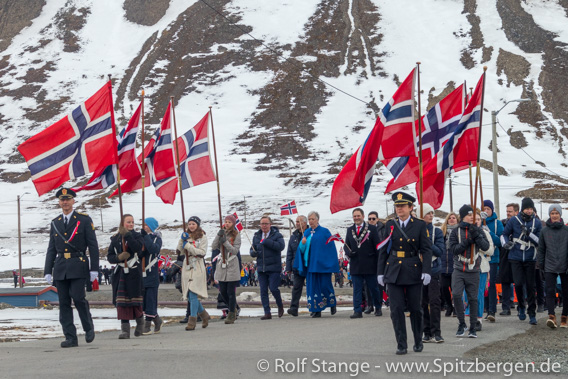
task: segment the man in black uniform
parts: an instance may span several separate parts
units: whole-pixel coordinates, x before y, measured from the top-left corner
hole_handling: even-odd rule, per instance
[[[50,238],[46,258],[44,273],[46,281],[50,284],[54,282],[58,292],[60,313],[59,318],[66,339],[60,344],[64,348],[78,346],[76,328],[73,322],[72,299],[79,314],[87,343],[93,342],[95,336],[94,327],[85,291],[86,280],[94,281],[98,277],[99,257],[99,251],[92,219],[87,215],[73,210],[75,192],[70,189],[62,188],[56,194],[63,213],[51,221]],[[89,251],[89,257],[85,256],[87,247]]]
[[[428,285],[430,281],[431,266],[432,258],[431,242],[428,236],[425,222],[410,215],[416,198],[402,192],[395,192],[392,197],[394,201],[397,218],[386,223],[385,232],[387,236],[392,232],[389,243],[381,248],[378,261],[378,281],[383,287],[387,283],[390,302],[391,316],[397,342],[397,355],[407,354],[407,342],[406,323],[404,311],[406,304],[410,313],[410,320],[414,338],[414,352],[421,352],[423,348],[422,339],[422,312],[421,303],[422,285]]]
[[[349,318],[362,318],[363,309],[361,308],[363,284],[366,280],[374,302],[375,313],[376,317],[382,315],[382,294],[380,294],[376,274],[378,255],[377,247],[381,241],[381,235],[376,226],[364,222],[364,211],[360,208],[355,208],[352,212],[354,224],[347,229],[344,252],[350,258],[350,269],[353,285],[353,302],[354,312]],[[374,304],[366,304],[370,307]]]

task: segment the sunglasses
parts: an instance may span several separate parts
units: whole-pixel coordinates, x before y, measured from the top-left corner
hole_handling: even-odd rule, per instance
[[[377,220],[377,218],[371,217],[373,218],[369,217],[368,220],[371,221]]]

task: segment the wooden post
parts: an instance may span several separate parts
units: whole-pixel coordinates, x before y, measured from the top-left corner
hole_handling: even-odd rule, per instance
[[[18,223],[18,242],[19,264],[19,287],[21,288],[23,287],[22,274],[22,257],[21,236],[21,212],[20,201],[21,197],[19,194],[17,197]]]
[[[211,133],[212,137],[214,154],[214,158],[216,177],[217,189],[218,197],[218,201],[219,219],[221,228],[223,224],[222,217],[221,200],[220,191],[220,187],[219,174],[217,157],[216,150],[216,144],[214,130],[214,126],[212,112],[212,106],[209,106],[209,113],[211,121]],[[222,264],[226,266],[226,254],[223,246],[221,246],[222,260]]]

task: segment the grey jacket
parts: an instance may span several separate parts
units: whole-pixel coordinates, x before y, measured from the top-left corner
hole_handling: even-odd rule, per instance
[[[538,266],[546,272],[551,273],[566,273],[568,269],[568,227],[562,221],[555,223],[551,223],[549,219],[540,234],[537,258]]]
[[[481,228],[464,222],[460,222],[459,227],[454,229],[450,236],[450,250],[453,254],[454,266],[454,270],[465,272],[480,272],[480,267],[481,259],[480,250],[484,251],[488,250],[490,245],[485,234]],[[474,263],[470,265],[471,251],[471,246],[474,245]]]

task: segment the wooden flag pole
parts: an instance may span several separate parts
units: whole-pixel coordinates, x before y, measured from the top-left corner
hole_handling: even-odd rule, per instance
[[[423,219],[423,172],[422,149],[422,133],[421,110],[420,82],[420,66],[421,62],[417,62],[417,67],[418,101],[418,132],[419,150],[418,154],[419,164],[419,196],[420,214],[420,218]]]
[[[472,164],[470,160],[469,165],[469,174],[470,192],[470,203],[472,207],[473,205],[473,179],[472,168]]]
[[[474,217],[473,221],[475,224],[476,218],[477,196],[477,184],[479,179],[480,186],[481,187],[480,161],[481,148],[482,126],[483,107],[484,101],[485,78],[486,76],[487,66],[484,66],[483,70],[482,89],[480,109],[479,124],[478,144],[478,148],[476,164],[477,165],[476,170],[476,177],[473,208],[474,210]],[[480,187],[481,195],[482,191]]]
[[[122,192],[120,182],[120,171],[118,165],[118,146],[116,146],[115,151],[116,156],[117,174],[117,181],[119,200],[120,218],[122,222],[123,213]],[[111,122],[114,127],[113,128],[114,133],[115,137],[115,142],[116,140],[116,131],[114,115],[114,106],[112,96],[112,91],[110,91],[111,114]],[[111,89],[112,87],[112,83],[111,76],[112,75],[108,74],[108,78],[111,83]]]
[[[450,204],[450,212],[453,212],[453,191],[452,178],[450,175],[449,180],[449,186]]]
[[[214,131],[214,126],[212,112],[212,106],[209,106],[209,114],[211,121],[211,132],[213,143],[214,158],[216,178],[218,198],[218,202],[219,218],[221,229],[223,226],[222,213],[221,204],[220,187],[219,174],[217,157],[216,148],[216,143]],[[222,260],[223,267],[227,266],[226,265],[226,254],[223,246],[221,246]],[[248,234],[247,237],[248,239]]]
[[[180,197],[182,218],[183,232],[186,232],[186,220],[185,216],[183,196],[181,176],[179,151],[177,141],[178,138],[177,133],[177,128],[175,115],[174,102],[174,97],[170,95],[171,109],[173,119],[174,133],[174,145],[176,157],[176,166],[177,170],[178,182]],[[190,255],[186,254],[186,262],[189,266],[189,256]]]
[[[144,153],[145,143],[145,137],[144,132],[145,134],[144,113],[144,102],[145,92],[142,88],[141,95],[141,133],[142,155],[142,163],[141,167],[142,171],[141,177],[142,185],[142,230],[146,229],[145,228],[145,157]],[[142,267],[143,277],[146,277],[146,260],[144,256],[142,259]]]

